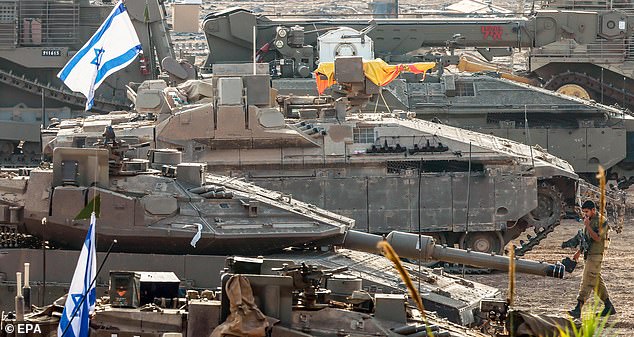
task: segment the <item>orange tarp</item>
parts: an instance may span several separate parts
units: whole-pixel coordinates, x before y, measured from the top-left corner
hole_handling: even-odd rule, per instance
[[[409,64],[390,65],[380,59],[368,61],[363,61],[363,68],[366,77],[375,84],[379,86],[385,86],[398,77],[399,73],[406,71],[416,73],[424,73],[433,68],[437,64],[433,62],[424,62]],[[320,94],[327,88],[336,83],[334,75],[335,69],[333,62],[320,63],[315,72],[318,90]]]

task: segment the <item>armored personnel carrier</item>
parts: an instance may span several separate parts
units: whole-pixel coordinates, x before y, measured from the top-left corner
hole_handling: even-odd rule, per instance
[[[593,181],[598,164],[608,169],[613,180],[620,179],[623,188],[628,186],[627,180],[633,175],[631,170],[634,155],[628,151],[629,130],[634,128],[634,118],[626,111],[509,80],[483,74],[446,74],[427,74],[423,82],[420,76],[403,76],[383,87],[380,95],[376,95],[362,110],[366,113],[405,110],[416,113],[416,117],[504,138],[527,144],[537,144],[549,153],[569,162],[577,172],[589,181]],[[312,79],[275,79],[272,86],[282,95],[317,95],[317,89]]]
[[[56,76],[59,71],[93,34],[112,10],[114,2],[108,1],[90,2],[85,0],[11,0],[0,3],[3,15],[0,25],[0,58],[2,62],[0,69],[0,101],[3,107],[25,104],[29,107],[39,107],[43,98],[46,108],[67,107],[80,110],[85,106],[85,98],[81,95],[64,88],[61,82]],[[156,77],[159,65],[155,61],[174,57],[165,20],[165,8],[161,1],[145,1],[129,0],[124,3],[142,44],[144,56],[134,62],[123,71],[118,72],[105,80],[104,86],[97,90],[94,112],[107,111],[126,106],[125,85],[130,82],[138,82]]]
[[[512,55],[517,48],[526,51],[514,59],[524,58],[527,68],[524,77],[549,89],[578,92],[606,104],[617,103],[631,108],[634,102],[633,57],[631,50],[634,15],[634,2],[630,0],[614,2],[598,0],[579,1],[571,0],[534,1],[530,13],[510,15],[469,13],[462,15],[435,13],[431,15],[403,13],[395,18],[373,17],[360,14],[332,17],[307,17],[288,15],[265,16],[240,8],[231,8],[207,14],[202,25],[210,50],[206,63],[207,68],[219,63],[251,62],[254,46],[261,61],[270,62],[274,74],[283,77],[309,77],[317,62],[332,61],[327,54],[336,53],[340,56],[362,56],[365,50],[372,50],[376,56],[388,62],[409,62],[435,56],[428,54],[430,48],[446,48],[450,51],[440,57],[445,64],[458,64],[458,50],[472,48],[489,61],[496,57]],[[346,32],[340,35],[346,40],[334,41],[324,49],[320,42],[328,32],[335,32],[343,27],[361,32],[358,34]],[[365,45],[363,49],[356,48],[355,41],[360,41]]]
[[[634,175],[631,171],[634,155],[627,152],[628,130],[634,130],[634,118],[626,111],[555,92],[509,79],[499,78],[499,73],[489,72],[485,74],[451,73],[439,63],[436,72],[423,75],[404,74],[383,87],[362,110],[363,112],[390,111],[395,109],[415,112],[418,118],[439,121],[446,124],[498,136],[531,145],[538,144],[548,152],[569,162],[587,181],[593,181],[598,164],[609,170],[611,179],[621,181],[621,187],[628,187],[630,178]],[[349,46],[366,60],[374,60],[373,40],[366,36],[362,39],[341,38],[341,33],[350,36],[361,36],[362,32],[347,28],[338,28],[319,37],[319,47],[321,59],[334,60],[329,51],[337,46]],[[318,95],[317,88],[313,79],[287,78],[275,78],[272,85],[283,95]]]
[[[506,244],[530,227],[534,227],[536,234],[518,252],[526,251],[536,244],[557,225],[566,208],[574,207],[579,186],[583,186],[569,164],[541,150],[492,136],[416,119],[406,112],[387,114],[357,113],[369,97],[363,73],[349,72],[339,82],[351,84],[345,98],[333,99],[314,97],[278,97],[274,104],[266,67],[259,67],[264,75],[252,75],[252,65],[217,66],[217,76],[194,87],[182,88],[178,93],[184,97],[174,96],[173,88],[136,92],[137,110],[151,113],[159,119],[154,127],[142,126],[146,121],[123,122],[116,113],[108,123],[104,115],[101,126],[110,125],[117,136],[133,144],[148,142],[158,148],[170,148],[182,151],[185,160],[206,163],[210,170],[232,176],[245,178],[260,185],[279,190],[318,206],[354,218],[358,227],[372,233],[387,233],[393,230],[428,233],[442,242],[485,252],[501,252]],[[97,128],[83,129],[82,125],[94,125],[94,118],[62,123],[55,139],[48,142],[47,148],[98,143],[103,138]],[[144,157],[148,147],[136,149],[137,157]],[[283,111],[297,118],[285,120]],[[183,93],[188,92],[197,94],[190,100]],[[150,111],[145,102],[154,102]],[[149,99],[145,95],[155,95],[157,99]]]

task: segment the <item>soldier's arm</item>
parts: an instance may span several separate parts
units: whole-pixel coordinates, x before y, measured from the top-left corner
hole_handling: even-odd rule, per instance
[[[594,241],[599,241],[601,240],[598,234],[591,226],[589,221],[584,221],[584,224],[587,232]]]
[[[573,260],[576,261],[577,261],[580,256],[581,252],[581,250],[577,250],[573,257]]]

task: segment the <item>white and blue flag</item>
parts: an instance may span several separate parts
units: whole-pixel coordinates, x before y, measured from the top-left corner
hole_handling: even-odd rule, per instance
[[[57,336],[62,337],[87,337],[89,334],[89,314],[94,311],[96,300],[96,290],[93,280],[96,276],[96,254],[95,229],[96,217],[94,211],[91,215],[90,225],[77,264],[70,287],[58,328]],[[81,301],[85,295],[87,299]],[[75,313],[75,317],[71,319]]]
[[[82,93],[87,97],[86,112],[92,108],[94,100],[94,92],[109,75],[125,67],[133,61],[142,49],[137,35],[126,9],[120,0],[107,18],[92,37],[71,59],[57,75],[71,90]]]

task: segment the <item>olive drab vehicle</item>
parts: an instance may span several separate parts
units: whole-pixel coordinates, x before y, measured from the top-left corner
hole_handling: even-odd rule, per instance
[[[355,55],[370,58],[378,57],[390,63],[433,60],[443,67],[456,66],[463,71],[493,73],[513,81],[535,85],[608,105],[617,104],[631,109],[634,86],[634,62],[631,57],[631,37],[634,32],[634,4],[630,1],[617,2],[563,0],[535,2],[534,10],[525,15],[487,14],[452,15],[443,17],[441,12],[426,16],[401,15],[397,18],[317,18],[269,17],[234,8],[208,14],[202,24],[211,50],[205,65],[210,68],[215,64],[251,60],[253,44],[251,30],[257,27],[258,60],[269,63],[274,84],[283,94],[290,93],[301,95],[316,91],[309,78],[319,62],[331,62],[335,56]],[[428,119],[438,118],[446,123],[508,138],[532,145],[538,144],[551,153],[570,162],[578,173],[592,180],[598,163],[610,170],[608,176],[625,188],[634,182],[634,127],[631,115],[599,104],[564,98],[532,87],[485,76],[448,75],[444,76],[428,76],[421,84],[421,77],[409,76],[393,82],[382,90],[383,95],[368,106],[368,110],[406,109],[417,113],[418,117]],[[527,73],[513,73],[512,65],[505,67],[487,62],[496,57],[513,55],[512,59],[522,58],[512,53],[518,49],[526,53]],[[299,82],[288,78],[307,78]],[[478,60],[469,53],[479,53]],[[440,54],[437,48],[446,48]]]
[[[2,0],[0,4],[0,166],[14,166],[35,165],[39,163],[41,146],[39,139],[40,126],[46,127],[58,119],[83,115],[85,104],[83,95],[70,91],[56,76],[61,69],[94,33],[111,11],[114,3],[110,1],[96,2],[85,0]],[[165,19],[164,1],[125,0],[124,2],[143,48],[143,53],[129,66],[107,78],[101,87],[96,91],[95,102],[92,112],[107,112],[127,107],[126,86],[129,82],[140,82],[157,77],[159,70],[179,80],[195,77],[193,66],[175,60]]]
[[[375,43],[369,45],[376,56],[388,62],[408,62],[437,56],[419,52],[420,48],[448,47],[453,53],[439,57],[446,64],[458,64],[459,58],[453,51],[465,48],[474,48],[486,59],[510,55],[514,48],[528,49],[528,78],[541,81],[548,89],[574,92],[573,87],[600,102],[632,105],[634,78],[631,50],[631,37],[634,32],[634,2],[556,0],[552,1],[536,1],[532,10],[524,15],[470,13],[461,17],[454,14],[443,17],[442,12],[426,17],[422,14],[410,15],[404,14],[396,18],[364,18],[357,15],[353,18],[300,18],[289,16],[265,17],[240,8],[232,8],[208,14],[202,24],[211,50],[206,62],[208,68],[217,63],[252,62],[253,30],[256,26],[258,55],[262,61],[271,61],[276,74],[283,77],[308,77],[316,61],[323,62],[325,53],[334,52],[340,56],[361,55],[362,51],[353,47],[350,42],[368,37]],[[344,34],[346,41],[341,41],[330,48],[323,48],[318,41],[327,32],[342,28],[351,28],[361,34]]]
[[[61,122],[54,138],[45,140],[48,154],[58,147],[89,146],[103,141],[102,130],[109,126],[119,138],[133,145],[133,155],[141,159],[164,154],[153,147],[180,150],[186,160],[205,163],[210,171],[246,179],[259,185],[283,192],[315,205],[355,219],[357,228],[373,233],[385,234],[393,230],[412,232],[422,231],[451,246],[457,245],[484,252],[502,252],[506,243],[519,236],[529,227],[535,232],[516,250],[520,254],[530,249],[554,229],[567,209],[573,208],[580,193],[593,193],[590,185],[578,179],[570,164],[541,150],[497,137],[412,118],[410,113],[375,114],[357,113],[368,99],[365,85],[364,74],[357,72],[360,58],[341,59],[342,81],[353,86],[338,99],[323,97],[273,96],[266,65],[258,65],[259,74],[253,75],[252,65],[216,65],[216,74],[210,80],[186,83],[178,88],[160,86],[157,82],[145,83],[132,95],[136,100],[137,114],[114,113],[110,115]],[[295,119],[284,119],[284,113],[297,115]],[[156,121],[148,120],[148,115],[156,117]]]

